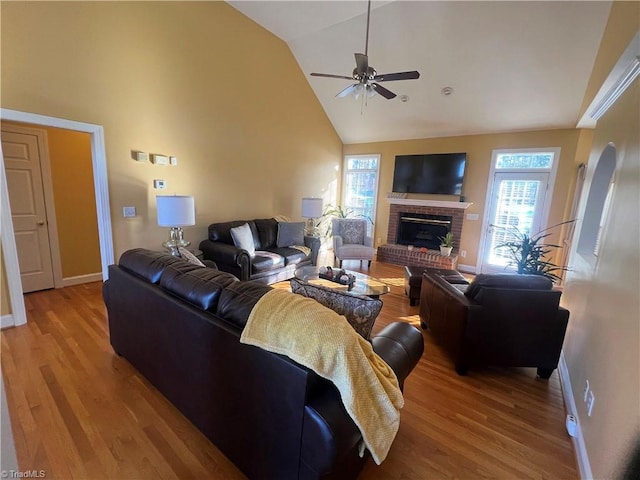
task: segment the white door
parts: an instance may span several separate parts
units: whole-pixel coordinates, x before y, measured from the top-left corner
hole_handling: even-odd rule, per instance
[[[506,249],[497,248],[501,243],[517,239],[514,235],[518,232],[531,235],[541,231],[545,200],[549,179],[549,173],[494,172],[488,211],[485,221],[485,238],[482,253],[481,273],[495,273],[504,272],[509,262]]]
[[[38,137],[34,135],[8,131],[2,128],[2,142],[11,211],[23,289],[24,293],[45,289],[54,288],[54,280],[43,185]]]

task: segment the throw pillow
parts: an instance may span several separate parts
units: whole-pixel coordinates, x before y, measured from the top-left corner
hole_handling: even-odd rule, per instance
[[[340,226],[340,231],[344,244],[364,244],[365,230],[365,222],[361,220],[342,220]]]
[[[178,247],[178,250],[180,254],[180,257],[192,264],[200,266],[205,267],[204,263],[203,263],[192,253],[190,251],[183,247]]]
[[[277,248],[299,245],[304,246],[304,222],[278,222]]]
[[[251,229],[247,223],[240,226],[230,229],[230,233],[236,247],[247,251],[251,257],[255,257],[255,246]]]

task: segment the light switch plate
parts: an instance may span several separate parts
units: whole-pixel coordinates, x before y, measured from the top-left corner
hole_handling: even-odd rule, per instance
[[[175,166],[177,166],[178,162],[178,158],[174,156],[171,156],[170,159],[170,165]]]
[[[152,162],[157,165],[168,165],[169,163],[169,157],[162,155],[152,154]]]
[[[134,151],[134,157],[136,161],[141,162],[146,162],[149,160],[148,153],[140,151]]]

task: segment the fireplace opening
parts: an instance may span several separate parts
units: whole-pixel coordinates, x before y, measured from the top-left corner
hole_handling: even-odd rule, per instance
[[[444,237],[447,233],[451,231],[452,216],[411,213],[400,213],[398,226],[396,243],[402,245],[411,245],[417,247],[423,247],[434,250],[438,250],[441,242],[440,237]]]

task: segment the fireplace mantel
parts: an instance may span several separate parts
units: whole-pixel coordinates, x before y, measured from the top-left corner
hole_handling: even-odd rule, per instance
[[[432,200],[415,199],[397,198],[389,198],[388,196],[387,200],[390,204],[405,205],[430,207],[453,208],[461,209],[465,210],[470,207],[473,203],[465,202],[444,201]]]

